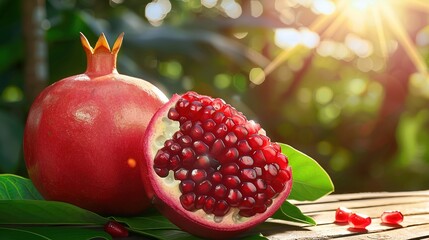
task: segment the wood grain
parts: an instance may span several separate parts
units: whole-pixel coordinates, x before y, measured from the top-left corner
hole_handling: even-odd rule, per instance
[[[272,240],[284,240],[295,239],[299,240],[310,239],[414,239],[429,239],[429,191],[412,191],[408,192],[388,192],[370,193],[336,194],[327,196],[315,202],[301,202],[293,201],[302,211],[315,219],[318,225],[314,226],[286,222],[278,220],[270,220],[255,229]],[[351,228],[346,224],[338,224],[334,222],[335,211],[339,206],[344,206],[358,213],[366,214],[372,218],[372,223],[364,230],[356,230]],[[394,226],[382,224],[379,216],[386,210],[400,210],[404,216],[404,221],[399,225]]]

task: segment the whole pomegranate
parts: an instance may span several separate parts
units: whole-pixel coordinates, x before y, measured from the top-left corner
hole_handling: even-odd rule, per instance
[[[145,132],[149,121],[156,111],[168,101],[167,97],[155,86],[144,80],[119,74],[116,69],[116,60],[123,38],[123,33],[118,37],[111,51],[104,34],[101,35],[93,49],[81,33],[81,41],[87,56],[87,69],[85,73],[65,78],[47,87],[35,100],[30,109],[24,132],[24,154],[29,176],[40,193],[48,200],[64,201],[101,214],[133,215],[143,211],[150,203],[144,192],[140,174],[140,164],[144,161],[140,144],[141,134]]]
[[[161,212],[175,224],[190,233],[206,238],[224,239],[235,236],[266,220],[280,207],[290,193],[292,184],[292,173],[286,156],[282,154],[279,145],[271,142],[257,122],[247,120],[244,115],[222,100],[200,95],[194,92],[189,92],[181,96],[175,94],[167,104],[158,111],[152,119],[147,129],[143,142],[146,159],[153,159],[142,164],[143,179],[149,196]]]

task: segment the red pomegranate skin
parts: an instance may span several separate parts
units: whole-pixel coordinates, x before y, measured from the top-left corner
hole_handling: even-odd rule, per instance
[[[122,34],[116,42],[111,52],[106,39],[102,34],[94,50],[82,34],[81,39],[87,55],[88,65],[86,73],[65,78],[46,88],[35,100],[30,109],[24,132],[24,154],[29,176],[43,197],[48,200],[64,201],[101,214],[132,215],[140,213],[150,205],[142,184],[139,164],[145,160],[139,142],[152,116],[168,99],[158,88],[144,80],[119,74],[116,70],[116,57],[122,41]]]

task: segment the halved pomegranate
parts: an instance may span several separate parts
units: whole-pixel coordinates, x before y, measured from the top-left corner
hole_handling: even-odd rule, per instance
[[[149,196],[163,214],[179,227],[195,235],[207,238],[225,238],[237,235],[266,220],[280,207],[290,193],[292,182],[292,173],[286,156],[282,154],[279,145],[270,141],[265,132],[256,122],[247,120],[244,115],[222,100],[200,95],[194,92],[189,92],[181,96],[175,94],[154,116],[148,126],[144,140],[145,158],[153,160],[142,164],[144,182]]]

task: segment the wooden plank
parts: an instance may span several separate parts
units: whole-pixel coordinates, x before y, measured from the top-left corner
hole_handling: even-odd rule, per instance
[[[318,224],[317,226],[311,226],[303,224],[291,223],[279,220],[269,220],[256,229],[261,232],[270,239],[276,240],[279,239],[330,239],[334,238],[351,239],[429,239],[429,191],[416,191],[415,192],[371,193],[344,194],[327,196],[315,202],[294,202],[301,210],[315,219]],[[341,206],[350,207],[353,211],[366,214],[372,218],[372,223],[364,230],[358,231],[349,227],[347,224],[338,224],[334,223],[335,209]],[[404,220],[401,225],[395,226],[386,225],[381,223],[380,216],[384,210],[400,210],[404,215]]]

